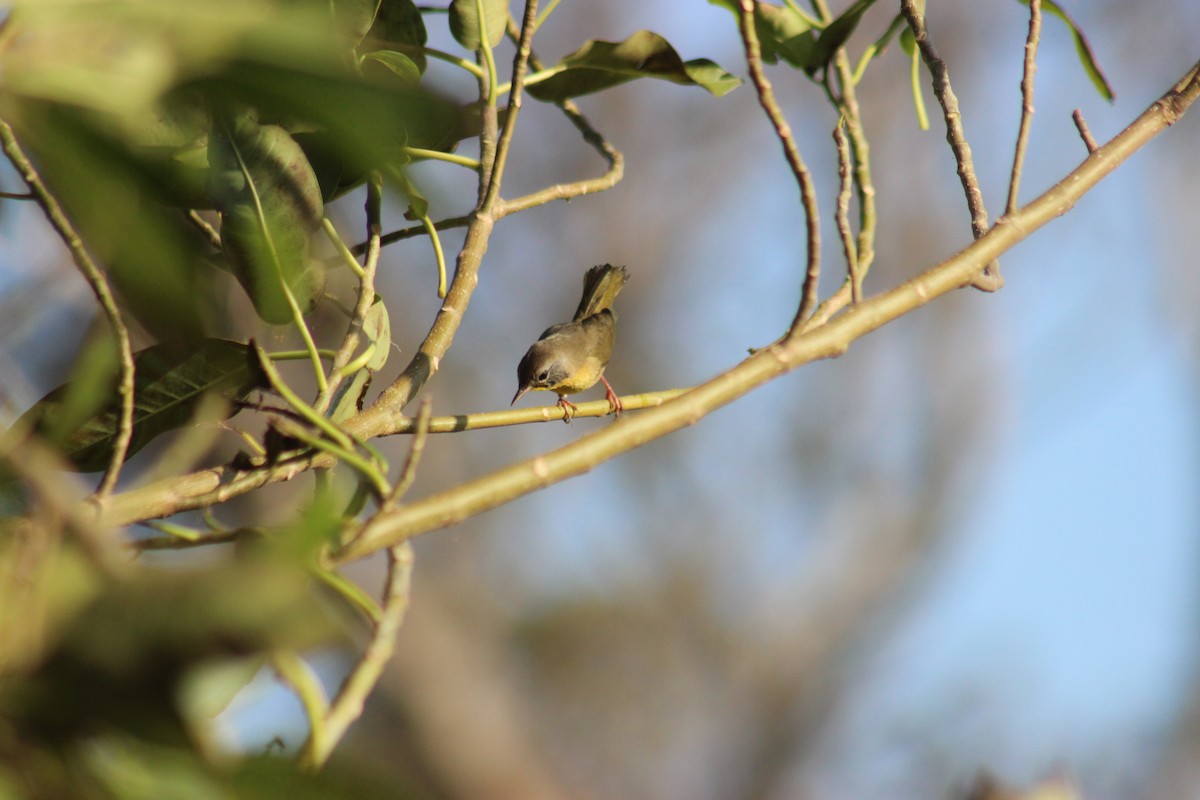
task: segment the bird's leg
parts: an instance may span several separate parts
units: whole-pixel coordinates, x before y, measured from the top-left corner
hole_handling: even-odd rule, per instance
[[[606,388],[606,399],[610,404],[613,413],[617,416],[624,410],[623,404],[605,377],[601,374],[601,378]]]
[[[563,422],[569,424],[574,413],[577,409],[576,405],[567,399],[565,395],[559,395],[559,399],[557,405],[563,408],[564,412]]]

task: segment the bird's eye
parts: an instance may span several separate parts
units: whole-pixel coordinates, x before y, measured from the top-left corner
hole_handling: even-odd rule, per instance
[[[549,372],[548,369],[542,371],[538,373],[537,380],[540,382],[546,382],[549,376]]]

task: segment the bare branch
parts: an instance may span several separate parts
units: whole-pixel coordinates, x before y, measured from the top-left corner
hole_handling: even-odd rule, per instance
[[[819,210],[814,183],[795,142],[790,128],[775,98],[772,86],[765,74],[754,19],[756,0],[739,0],[739,28],[752,81],[763,109],[774,128],[799,189],[806,219],[807,237],[807,263],[800,304],[788,332],[788,336],[798,333],[803,322],[816,307],[820,268],[820,245]]]
[[[1087,148],[1089,153],[1094,152],[1099,146],[1090,131],[1081,109],[1075,109],[1072,116],[1079,133]]]
[[[957,99],[951,87],[946,66],[937,53],[929,39],[924,16],[917,8],[915,0],[902,0],[901,9],[911,29],[923,59],[931,73],[934,92],[942,108],[947,131],[947,139],[956,160],[958,175],[963,186],[970,215],[973,234],[977,240],[988,230],[989,223],[981,192],[974,169],[972,153],[964,131]],[[989,263],[983,267],[980,275],[971,277],[970,284],[984,291],[995,291],[1004,286],[998,263]]]
[[[1200,80],[1194,67],[1191,79],[1170,90],[1129,126],[1041,196],[1009,216],[960,252],[896,288],[867,300],[824,325],[766,347],[725,372],[656,409],[625,418],[554,451],[512,465],[462,485],[405,506],[379,520],[371,536],[362,536],[337,557],[346,562],[452,524],[521,496],[593,469],[597,464],[688,425],[772,379],[813,360],[841,355],[856,339],[968,283],[981,267],[1068,210],[1089,190],[1145,144],[1177,121],[1200,95]]]
[[[1017,208],[1020,182],[1034,110],[1033,104],[1036,68],[1036,55],[1040,39],[1041,19],[1041,0],[1030,0],[1030,17],[1029,30],[1025,47],[1023,78],[1021,83],[1022,109],[1006,208],[1006,213],[1011,213]]]
[[[843,121],[839,120],[833,131],[833,137],[837,148],[838,160],[838,173],[840,182],[835,211],[835,221],[842,243],[851,289],[852,302],[856,304],[862,300],[862,277],[858,264],[857,249],[849,221],[849,205],[852,188],[852,169],[850,151],[843,129]]]

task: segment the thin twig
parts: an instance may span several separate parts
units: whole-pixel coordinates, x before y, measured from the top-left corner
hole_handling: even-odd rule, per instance
[[[868,333],[963,286],[986,264],[1066,212],[1087,192],[1151,140],[1179,120],[1200,95],[1200,77],[1194,75],[1188,83],[1173,88],[1109,142],[1039,197],[1029,202],[959,252],[903,284],[868,299],[819,328],[769,346],[662,407],[624,418],[555,450],[544,453],[403,506],[379,521],[371,537],[361,537],[337,557],[347,562],[458,522],[514,499],[594,469],[597,464],[687,426],[768,381],[816,359],[835,357]]]
[[[1200,96],[1199,63],[1174,86],[1116,136],[1040,196],[961,251],[900,286],[864,300],[857,308],[802,336],[762,350],[667,404],[638,415],[629,415],[561,449],[503,469],[443,493],[403,506],[388,523],[386,534],[339,555],[342,562],[456,522],[540,488],[592,470],[598,464],[696,422],[706,414],[742,396],[766,382],[811,361],[840,354],[861,337],[965,284],[979,269],[1044,226],[1068,212],[1078,200],[1143,147],[1180,119]],[[289,479],[303,471],[332,464],[331,457],[304,453],[270,465],[241,470],[226,466],[202,470],[113,496],[100,521],[113,527],[222,503],[270,483]],[[345,431],[363,439],[387,435],[412,422],[398,407],[366,410],[343,424]]]
[[[1006,213],[1011,213],[1017,208],[1019,189],[1034,109],[1035,76],[1037,67],[1036,56],[1040,39],[1041,19],[1041,0],[1030,0],[1030,20],[1025,50],[1023,76],[1021,83],[1022,109],[1006,208]]]
[[[309,741],[317,742],[317,746],[324,747],[326,738],[324,724],[325,714],[328,707],[328,701],[323,687],[313,668],[293,650],[280,650],[271,654],[270,661],[279,678],[294,691],[301,703],[310,726]]]
[[[93,498],[102,503],[110,495],[117,482],[133,433],[135,369],[130,338],[107,277],[88,251],[81,237],[54,195],[47,186],[17,140],[13,129],[6,121],[0,120],[0,142],[6,155],[29,188],[43,212],[70,252],[75,264],[92,290],[117,342],[119,367],[118,398],[120,402],[117,433],[107,467]]]
[[[1089,153],[1095,152],[1099,146],[1091,133],[1083,114],[1082,110],[1077,108],[1073,112],[1072,117],[1082,139]]]
[[[189,209],[186,215],[189,221],[206,239],[210,245],[216,250],[220,251],[222,246],[220,234],[213,225],[208,222],[196,209]]]
[[[519,41],[513,63],[513,88],[510,94],[503,130],[499,132],[490,169],[486,155],[488,120],[495,114],[484,113],[484,133],[481,138],[482,163],[481,204],[472,215],[457,261],[453,278],[437,315],[428,333],[410,362],[391,385],[378,397],[372,407],[362,413],[368,418],[387,420],[399,413],[417,394],[431,375],[439,369],[441,359],[450,348],[478,284],[478,272],[500,208],[504,205],[499,194],[503,173],[523,98],[524,78],[530,53],[530,42],[537,9],[537,0],[527,0]]]
[[[862,278],[858,265],[857,249],[849,220],[849,206],[853,185],[850,150],[843,129],[843,122],[840,118],[833,131],[838,157],[838,173],[840,181],[835,210],[835,220],[841,241],[851,287],[852,302],[856,304],[862,300]]]
[[[812,310],[816,308],[820,268],[820,245],[819,210],[814,183],[796,144],[790,128],[775,98],[771,84],[766,76],[761,57],[761,51],[754,20],[756,0],[739,0],[739,29],[752,82],[755,86],[760,104],[774,128],[799,189],[806,219],[807,237],[807,264],[799,308],[789,328],[788,335],[795,335]]]
[[[299,755],[299,763],[302,769],[313,771],[320,770],[352,724],[361,716],[366,699],[377,684],[383,670],[393,655],[397,638],[410,602],[413,552],[411,544],[403,543],[388,550],[388,566],[381,606],[382,612],[362,655],[353,668],[325,713],[321,726],[314,726]]]
[[[376,620],[372,635],[362,655],[348,676],[326,712],[321,737],[310,736],[301,751],[300,760],[302,767],[312,770],[320,769],[349,728],[361,715],[367,697],[376,685],[384,668],[392,656],[399,631],[410,600],[413,553],[410,543],[405,542],[388,549],[388,570],[380,606],[381,612]],[[417,424],[417,430],[399,480],[381,505],[378,514],[393,510],[413,482],[427,439],[431,408],[430,400],[426,397],[421,403]]]
[[[600,192],[611,188],[623,178],[624,158],[621,152],[611,145],[591,124],[572,100],[568,99],[557,103],[558,107],[581,134],[585,142],[595,149],[608,163],[609,167],[602,176],[548,187],[515,199],[503,201],[497,211],[498,218],[522,211],[557,200],[568,200],[588,194]],[[510,16],[508,27],[508,37],[516,44],[520,39],[520,30]],[[528,60],[529,67],[541,72],[543,65],[531,49]]]
[[[859,232],[857,238],[857,265],[860,283],[865,280],[875,258],[874,243],[877,227],[876,194],[871,174],[870,149],[863,124],[856,94],[857,77],[844,46],[835,53],[833,61],[838,85],[838,94],[834,96],[829,79],[824,84],[831,101],[837,105],[841,112],[850,146],[854,169],[853,175],[859,204]],[[853,282],[848,276],[839,289],[832,295],[820,303],[815,311],[803,324],[802,330],[807,331],[824,324],[847,305],[852,299]],[[834,19],[825,0],[813,0],[813,6],[826,25]]]
[[[382,190],[381,177],[374,173],[367,181],[367,196],[365,207],[367,234],[367,251],[362,267],[358,298],[352,313],[341,345],[334,358],[330,368],[327,388],[318,397],[313,404],[316,411],[322,415],[327,411],[345,375],[344,369],[359,347],[364,320],[375,299],[375,289],[374,284],[380,251]]]
[[[410,488],[415,480],[417,468],[424,452],[432,418],[431,409],[432,404],[429,398],[425,398],[420,405],[418,415],[415,421],[415,435],[400,476],[393,488],[392,492],[386,499],[381,509],[387,511],[395,508]]]
[[[971,149],[965,135],[957,99],[951,87],[945,62],[939,57],[929,38],[924,15],[916,8],[916,0],[902,0],[901,9],[912,31],[922,57],[931,74],[934,93],[942,108],[947,131],[946,137],[956,160],[958,174],[964,189],[974,238],[979,239],[989,228],[988,217],[974,168]],[[997,262],[986,265],[979,276],[973,278],[969,284],[984,291],[996,291],[1004,285]]]

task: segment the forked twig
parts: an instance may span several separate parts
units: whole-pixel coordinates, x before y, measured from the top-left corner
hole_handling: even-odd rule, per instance
[[[790,128],[775,98],[773,88],[765,73],[754,19],[756,0],[739,0],[739,28],[751,79],[757,93],[760,104],[773,126],[784,152],[785,157],[798,185],[805,214],[807,235],[807,263],[799,307],[788,331],[788,336],[797,335],[804,321],[816,307],[820,269],[820,244],[819,211],[814,182],[796,144]]]
[[[974,168],[972,153],[963,128],[957,98],[951,87],[945,62],[938,55],[929,38],[924,15],[916,8],[916,0],[901,0],[901,10],[914,34],[914,38],[923,59],[931,74],[934,93],[942,109],[947,131],[946,137],[956,160],[958,174],[964,189],[974,238],[979,239],[989,228],[988,217]],[[986,265],[970,284],[984,291],[996,291],[1004,285],[997,261]]]

